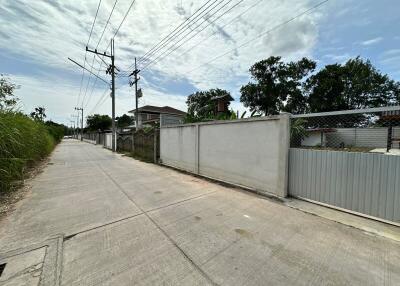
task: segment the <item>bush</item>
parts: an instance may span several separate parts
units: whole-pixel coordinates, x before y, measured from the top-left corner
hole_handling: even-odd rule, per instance
[[[47,121],[45,124],[47,129],[49,133],[58,144],[62,139],[64,136],[64,126],[53,122],[51,121]]]
[[[46,125],[41,122],[33,120],[27,116],[19,112],[5,111],[0,111],[0,193],[11,189],[14,181],[23,179],[24,170],[49,154],[53,149],[56,142],[60,140],[60,134],[58,128]]]

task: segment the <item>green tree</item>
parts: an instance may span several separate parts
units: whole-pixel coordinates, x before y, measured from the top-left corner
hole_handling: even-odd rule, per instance
[[[134,120],[133,117],[129,116],[130,115],[123,114],[122,116],[118,117],[116,117],[117,123],[117,127],[123,128],[133,124]]]
[[[242,87],[240,91],[241,95],[240,101],[253,112],[261,113],[267,115],[277,114],[280,111],[285,111],[293,113],[298,113],[303,112],[306,108],[306,101],[303,95],[302,88],[302,81],[307,75],[315,69],[316,65],[314,61],[304,58],[296,62],[284,63],[280,57],[271,57],[256,63],[249,69],[254,82],[250,82]]]
[[[102,131],[106,130],[111,128],[112,123],[112,119],[107,115],[103,115],[96,114],[89,116],[88,117],[86,122],[87,126],[87,129],[93,131],[101,130]]]
[[[36,107],[34,111],[30,113],[31,118],[35,119],[34,120],[43,122],[46,117],[47,117],[45,113],[45,108],[43,107]]]
[[[20,87],[10,82],[11,81],[2,74],[0,74],[0,110],[9,110],[13,108],[14,108],[18,101],[18,99],[14,94],[15,89],[19,88]]]
[[[307,96],[308,110],[310,112],[321,112],[339,110],[346,110],[348,107],[344,99],[344,92],[345,88],[344,83],[344,72],[342,68],[338,63],[333,65],[328,65],[317,73],[309,78],[304,85]]]
[[[199,91],[189,95],[186,102],[188,107],[187,117],[187,121],[195,122],[196,121],[201,121],[207,119],[214,119],[214,111],[216,106],[216,102],[211,99],[214,97],[230,95],[228,91],[216,88],[218,89],[212,89],[205,91]]]
[[[336,64],[326,66],[317,73],[309,78],[304,85],[305,91],[310,112],[320,112],[374,107],[385,106],[391,103],[398,103],[400,98],[400,83],[390,79],[387,75],[383,74],[374,67],[369,60],[364,61],[359,57],[348,60],[344,65]]]

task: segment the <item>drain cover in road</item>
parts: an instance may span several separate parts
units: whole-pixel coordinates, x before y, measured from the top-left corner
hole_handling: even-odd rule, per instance
[[[62,237],[47,241],[44,243],[8,252],[4,254],[0,254],[0,285],[8,286],[15,285],[37,286],[58,285],[59,271],[61,263]]]
[[[30,285],[34,286],[39,285],[40,277],[43,268],[43,264],[46,252],[46,247],[41,247],[41,248],[6,258],[1,262],[1,266],[0,270],[3,270],[0,277],[0,285]]]

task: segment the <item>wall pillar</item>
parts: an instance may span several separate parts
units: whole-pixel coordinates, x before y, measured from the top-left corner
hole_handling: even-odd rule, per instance
[[[195,173],[198,174],[200,173],[199,151],[200,147],[200,125],[198,124],[196,124],[195,139]]]
[[[280,134],[279,139],[280,143],[279,152],[279,156],[281,159],[279,162],[278,183],[278,187],[276,191],[276,195],[283,198],[288,196],[288,182],[289,176],[288,172],[289,168],[289,159],[290,137],[290,115],[292,114],[286,113],[281,113],[279,122],[280,126]]]

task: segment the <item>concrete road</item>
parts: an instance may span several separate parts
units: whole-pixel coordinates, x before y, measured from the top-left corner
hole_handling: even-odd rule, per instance
[[[400,243],[391,240],[371,235],[350,227],[287,207],[282,204],[235,189],[225,187],[166,168],[141,162],[115,154],[96,146],[71,140],[65,141],[58,146],[45,170],[33,180],[31,194],[20,203],[17,210],[0,224],[0,254],[20,249],[25,256],[29,254],[27,248],[35,249],[30,258],[15,256],[4,269],[21,269],[12,261],[23,260],[35,274],[43,263],[43,248],[31,247],[63,234],[62,244],[55,247],[59,252],[59,272],[51,268],[61,285],[400,285]],[[12,285],[13,279],[0,277],[0,281]],[[6,274],[17,279],[24,279],[22,275]],[[37,285],[38,280],[31,277],[31,285]],[[17,270],[24,275],[32,272]]]

